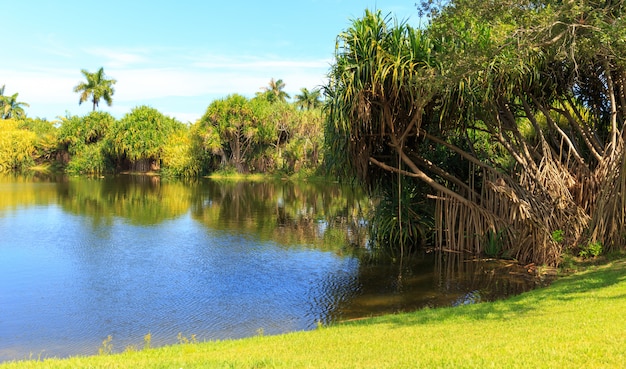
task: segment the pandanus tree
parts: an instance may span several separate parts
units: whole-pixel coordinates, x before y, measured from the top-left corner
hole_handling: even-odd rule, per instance
[[[112,106],[112,97],[115,91],[113,86],[117,81],[114,79],[107,78],[102,67],[94,73],[92,73],[84,69],[80,70],[86,80],[81,82],[73,88],[75,92],[80,94],[79,105],[86,101],[91,100],[94,112],[100,101],[102,99],[106,102],[108,106]]]
[[[237,94],[233,94],[224,99],[214,100],[207,109],[204,115],[197,123],[198,129],[204,150],[220,157],[222,167],[232,166],[239,172],[245,172],[249,170],[249,156],[258,142],[261,123],[255,113],[250,100],[243,96]]]
[[[565,247],[574,249],[589,242],[600,242],[607,248],[617,248],[625,237],[626,195],[622,166],[626,161],[623,147],[625,106],[624,31],[622,5],[612,3],[570,2],[505,1],[496,3],[467,0],[450,2],[438,11],[425,31],[416,30],[368,11],[339,37],[339,46],[326,90],[329,115],[328,131],[337,158],[347,151],[352,170],[363,178],[371,177],[376,168],[421,180],[432,189],[430,195],[436,202],[435,211],[437,247],[483,254],[487,244],[497,236],[500,252],[521,261],[555,265]],[[442,149],[456,156],[467,169],[446,171],[446,163],[429,160],[429,151]],[[504,150],[511,164],[506,166],[480,151],[476,137],[488,137],[491,146]]]
[[[433,52],[435,47],[423,31],[411,27],[405,23],[392,24],[389,17],[383,18],[380,12],[366,11],[363,18],[355,20],[351,28],[339,35],[336,63],[331,70],[329,83],[326,87],[328,119],[326,131],[326,144],[332,153],[328,159],[336,161],[334,166],[342,169],[349,168],[361,178],[367,180],[372,174],[372,164],[381,169],[419,178],[443,191],[450,191],[432,179],[423,171],[415,166],[414,161],[407,156],[407,148],[415,144],[415,132],[421,127],[424,108],[432,99],[437,87],[437,70]],[[399,207],[396,225],[401,228],[404,223],[401,218],[402,212]],[[406,163],[411,167],[411,172],[405,171]]]
[[[107,137],[109,154],[116,162],[120,168],[143,172],[161,169],[161,162],[163,150],[171,136],[176,134],[185,129],[184,124],[168,116],[149,106],[137,106],[119,120],[114,122]]]

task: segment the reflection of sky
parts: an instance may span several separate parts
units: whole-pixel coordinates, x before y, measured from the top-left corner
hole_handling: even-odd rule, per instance
[[[94,226],[89,218],[66,213],[54,205],[47,207],[31,207],[0,218],[0,297],[0,360],[20,358],[41,353],[45,356],[96,353],[103,339],[112,335],[114,348],[121,350],[131,344],[141,347],[144,334],[151,332],[153,344],[174,343],[179,332],[188,337],[195,334],[199,340],[233,338],[254,335],[260,330],[267,334],[314,328],[317,321],[325,321],[337,305],[349,296],[357,278],[359,264],[356,259],[305,248],[281,248],[271,242],[259,241],[252,235],[211,231],[192,219],[190,214],[153,226],[137,226],[116,218],[111,224]]]

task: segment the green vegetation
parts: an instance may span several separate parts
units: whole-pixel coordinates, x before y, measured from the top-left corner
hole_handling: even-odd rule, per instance
[[[317,168],[321,156],[320,152],[322,143],[322,114],[319,109],[299,110],[293,105],[276,100],[274,93],[264,93],[252,99],[236,94],[212,102],[204,115],[192,128],[193,139],[197,146],[196,150],[202,154],[202,167],[209,170],[227,172],[231,169],[237,173],[274,173],[279,172],[290,174],[305,168]]]
[[[25,123],[9,129],[21,147],[3,154],[2,170],[22,170],[47,162],[62,165],[68,173],[96,174],[134,171],[189,178],[216,173],[302,175],[321,174],[345,182],[357,180],[377,198],[381,208],[373,214],[372,228],[379,247],[401,254],[424,248],[512,258],[524,264],[557,266],[565,253],[591,255],[625,249],[626,233],[626,125],[626,18],[622,2],[505,0],[497,2],[462,0],[444,2],[422,1],[417,7],[426,20],[419,28],[369,9],[338,35],[334,63],[330,66],[328,83],[320,90],[302,88],[290,103],[283,79],[273,79],[253,99],[235,93],[210,103],[201,119],[188,126],[145,106],[136,107],[119,121],[103,116],[67,117],[58,123],[59,141],[55,151],[53,133],[44,140]],[[86,80],[75,87],[81,102],[92,101],[94,110],[102,98],[110,105],[116,80],[105,77],[102,67],[95,73],[82,70]],[[23,103],[17,102],[17,94],[6,97],[1,89],[3,116],[23,120]]]
[[[164,115],[155,109],[145,106],[139,106],[114,123],[107,138],[108,151],[118,168],[122,168],[140,172],[146,172],[160,169],[162,151],[166,144],[175,133],[186,130],[183,124],[170,117]]]
[[[0,368],[79,368],[275,368],[484,368],[488,367],[509,368],[609,368],[622,367],[626,359],[626,322],[623,318],[623,310],[626,305],[626,263],[621,261],[598,267],[590,267],[587,271],[561,279],[549,287],[532,291],[503,301],[462,306],[451,308],[426,309],[411,313],[392,315],[338,324],[308,332],[298,332],[276,336],[259,336],[241,340],[186,344],[181,334],[178,345],[140,351],[130,348],[125,353],[87,357],[77,357],[65,360],[48,359],[0,364]],[[114,338],[103,343],[103,350],[116,349]]]
[[[80,93],[79,105],[91,98],[91,100],[94,112],[99,105],[100,99],[104,99],[108,106],[112,106],[112,96],[114,93],[113,85],[117,82],[115,79],[110,79],[106,78],[103,67],[101,67],[97,72],[91,73],[84,69],[81,72],[86,80],[74,87],[74,92]]]
[[[5,119],[0,121],[0,172],[18,170],[24,169],[34,164],[33,155],[35,151],[35,145],[36,137],[35,133],[24,129],[20,129],[18,121]]]
[[[22,118],[26,116],[24,108],[29,106],[26,102],[17,102],[18,92],[10,96],[5,96],[4,94],[5,88],[4,84],[0,90],[0,119]]]
[[[326,92],[327,119],[325,136],[330,167],[339,177],[356,177],[372,188],[384,187],[383,193],[394,197],[415,178],[424,186],[420,196],[430,204],[423,220],[434,223],[432,248],[483,255],[496,252],[488,238],[503,229],[498,238],[502,253],[523,263],[558,265],[564,252],[574,252],[580,245],[601,243],[605,251],[623,250],[626,237],[625,144],[626,92],[626,30],[623,4],[612,2],[497,1],[460,0],[447,2],[422,1],[421,8],[429,21],[420,29],[369,10],[340,34]],[[406,214],[414,208],[411,201],[395,201],[398,210],[387,216]],[[563,230],[558,239],[552,236],[555,229]]]

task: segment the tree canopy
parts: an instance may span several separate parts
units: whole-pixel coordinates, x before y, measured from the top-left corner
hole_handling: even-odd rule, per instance
[[[0,90],[0,119],[6,119],[17,118],[17,119],[26,117],[24,107],[29,107],[29,104],[22,102],[17,101],[18,93],[16,93],[10,96],[5,96],[4,94],[5,88],[4,84]]]
[[[80,94],[79,105],[86,101],[91,100],[93,107],[93,112],[98,107],[100,100],[104,99],[108,106],[112,106],[112,97],[115,91],[113,85],[117,83],[116,79],[106,78],[103,67],[102,66],[99,70],[93,73],[92,73],[83,68],[81,71],[86,80],[81,82],[73,88],[75,92]]]
[[[429,8],[431,17],[428,26],[421,30],[368,10],[338,37],[337,55],[325,90],[329,115],[326,134],[336,162],[341,163],[341,155],[348,151],[351,171],[368,182],[379,173],[393,173],[407,181],[412,177],[427,185],[434,210],[436,246],[440,249],[485,253],[485,246],[497,235],[498,253],[525,262],[557,265],[563,251],[583,248],[590,243],[599,242],[608,250],[623,247],[626,194],[622,165],[626,160],[623,138],[626,113],[624,38],[623,3],[528,1],[487,2],[463,0]],[[498,148],[499,155],[490,155],[485,148]],[[447,160],[437,156],[442,148]]]

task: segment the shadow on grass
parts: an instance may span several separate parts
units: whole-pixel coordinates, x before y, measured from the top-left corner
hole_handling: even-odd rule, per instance
[[[578,300],[583,300],[591,297],[599,299],[626,299],[626,293],[619,290],[601,297],[598,293],[604,289],[620,283],[625,284],[624,289],[626,291],[626,260],[622,260],[557,280],[548,287],[537,289],[505,300],[453,307],[421,310],[411,313],[392,315],[344,324],[389,324],[397,326],[407,326],[439,323],[452,320],[467,321],[492,320],[510,320],[534,312],[540,313],[542,309],[551,305],[555,301],[561,301],[565,303],[574,303]]]

